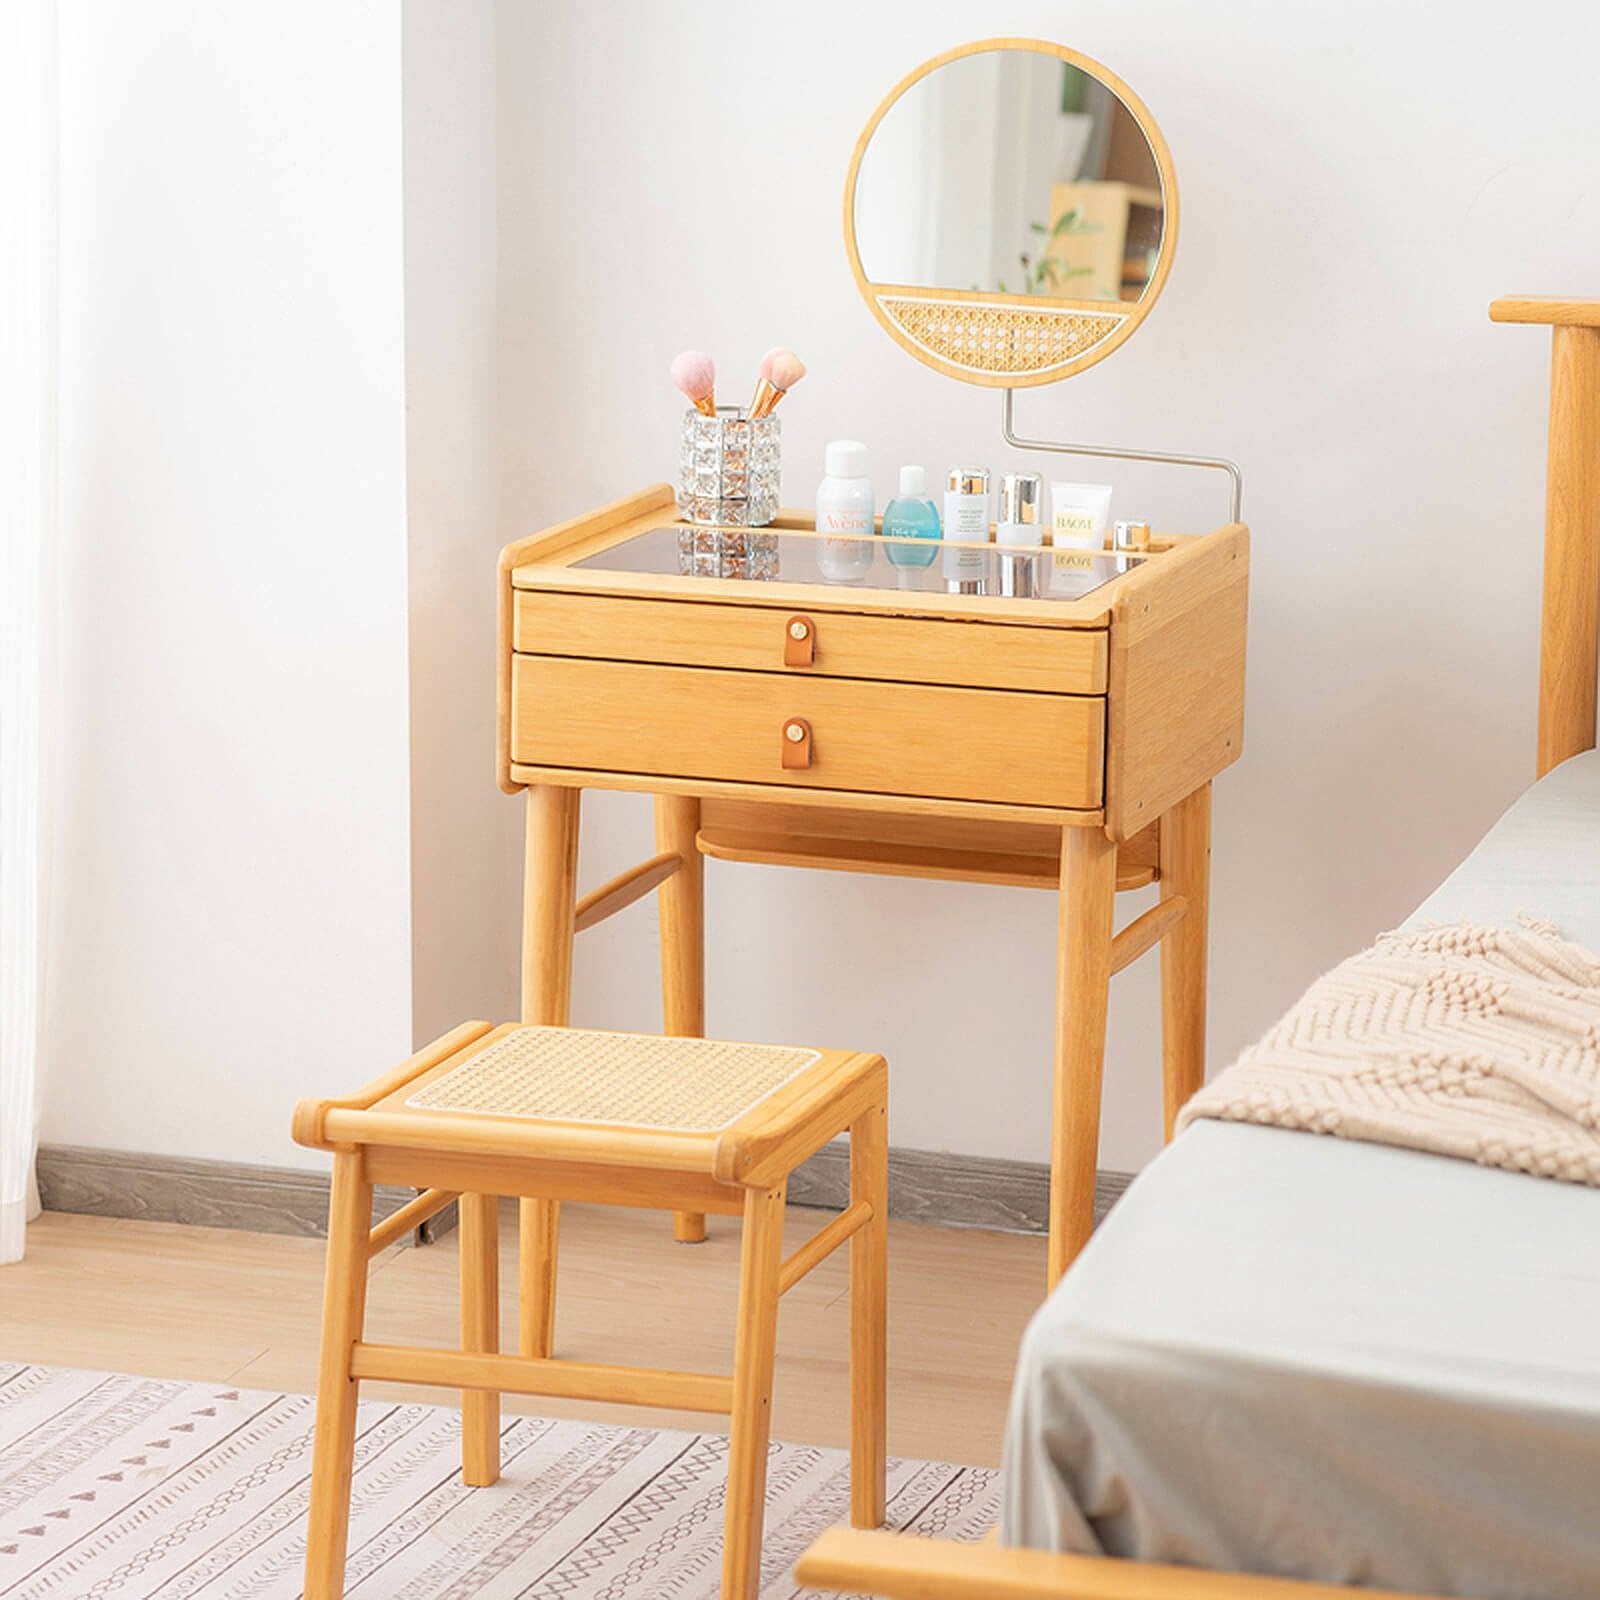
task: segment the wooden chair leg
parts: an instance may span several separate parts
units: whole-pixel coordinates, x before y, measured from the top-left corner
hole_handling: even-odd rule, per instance
[[[658,888],[662,990],[663,1030],[666,1035],[699,1037],[704,1035],[704,865],[697,844],[701,808],[699,798],[664,794],[655,798],[656,851],[678,853],[683,867]],[[700,1243],[707,1237],[705,1216],[698,1213],[674,1213],[674,1237],[679,1242]]]
[[[1182,918],[1165,934],[1161,946],[1164,1136],[1170,1141],[1181,1106],[1204,1085],[1205,1064],[1211,810],[1211,784],[1206,783],[1166,813],[1160,823],[1160,877],[1162,898],[1182,894],[1188,906]]]
[[[776,1343],[785,1187],[747,1191],[744,1204],[721,1590],[721,1600],[756,1600],[759,1588],[768,1448],[770,1443],[772,1385]]]
[[[524,1023],[563,1026],[569,1022],[581,796],[581,790],[540,785],[527,790],[522,979],[522,1011]],[[519,1246],[519,1348],[522,1355],[549,1358],[553,1351],[559,1232],[558,1202],[525,1198],[520,1205]]]
[[[1058,931],[1056,1060],[1054,1089],[1048,1287],[1053,1289],[1092,1231],[1099,1134],[1102,1078],[1109,991],[1117,848],[1101,828],[1066,825],[1063,835]]]
[[[850,1239],[851,1522],[856,1527],[881,1527],[886,1510],[887,1267],[888,1254],[887,1103],[878,1105],[850,1125],[850,1183],[852,1203],[867,1202],[873,1207],[872,1219]]]
[[[368,1277],[367,1237],[371,1226],[372,1188],[363,1176],[362,1157],[355,1152],[335,1155],[331,1191],[305,1578],[305,1600],[338,1600],[344,1589],[359,1382],[350,1376],[351,1350],[363,1333]]]
[[[464,1194],[459,1197],[461,1349],[466,1352],[499,1353],[499,1227],[497,1198],[491,1195]],[[498,1481],[500,1469],[500,1395],[494,1391],[467,1390],[462,1395],[463,1478],[468,1486],[487,1487]]]

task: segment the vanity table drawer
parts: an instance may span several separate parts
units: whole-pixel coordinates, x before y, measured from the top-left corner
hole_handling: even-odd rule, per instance
[[[909,682],[1094,695],[1106,692],[1107,634],[1100,630],[930,619],[519,590],[514,605],[514,650],[540,654]],[[809,652],[788,633],[795,623],[810,631]],[[790,664],[789,656],[812,656],[807,664]]]
[[[511,761],[521,765],[1082,809],[1101,804],[1106,702],[1098,698],[907,684],[862,682],[517,654],[512,660]],[[808,730],[806,746],[786,749],[785,729],[798,722]]]

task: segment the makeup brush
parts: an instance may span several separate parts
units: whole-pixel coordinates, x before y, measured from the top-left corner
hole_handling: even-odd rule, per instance
[[[780,347],[769,351],[762,359],[760,366],[760,376],[750,408],[750,417],[755,418],[764,417],[771,413],[789,390],[805,376],[806,370],[804,363],[789,349]]]
[[[716,417],[715,388],[715,365],[710,356],[698,351],[687,350],[680,353],[672,362],[670,372],[672,382],[690,401],[700,413],[708,417]]]

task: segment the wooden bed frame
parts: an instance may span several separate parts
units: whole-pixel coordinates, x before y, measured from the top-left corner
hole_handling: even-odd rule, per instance
[[[1536,771],[1539,777],[1570,757],[1596,747],[1597,672],[1600,668],[1600,300],[1509,296],[1491,303],[1490,318],[1497,322],[1546,325],[1552,327],[1552,368]],[[896,1534],[836,1528],[823,1535],[796,1565],[797,1581],[820,1590],[881,1596],[885,1600],[1227,1600],[1327,1600],[1353,1592],[1341,1585],[1005,1547],[994,1542],[966,1545]],[[1420,1596],[1361,1588],[1365,1600],[1423,1600]]]

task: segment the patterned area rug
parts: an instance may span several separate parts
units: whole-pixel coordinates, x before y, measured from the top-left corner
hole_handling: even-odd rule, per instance
[[[0,1363],[0,1596],[20,1600],[288,1600],[299,1596],[314,1406],[308,1397]],[[443,1407],[368,1402],[360,1410],[347,1594],[374,1600],[707,1600],[717,1595],[726,1448],[724,1437],[508,1416],[503,1432],[503,1478],[493,1489],[467,1489],[460,1483],[458,1414]],[[762,1600],[801,1596],[789,1574],[796,1558],[822,1529],[846,1516],[848,1460],[842,1451],[775,1443],[770,1460]],[[894,1527],[976,1540],[998,1519],[997,1472],[918,1461],[890,1461],[888,1518]]]

